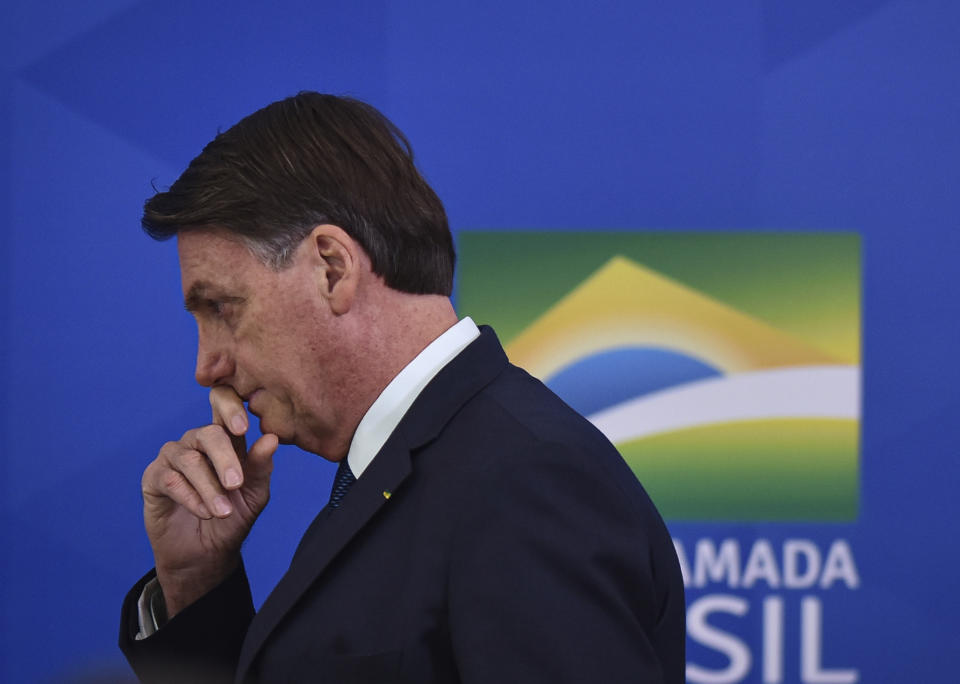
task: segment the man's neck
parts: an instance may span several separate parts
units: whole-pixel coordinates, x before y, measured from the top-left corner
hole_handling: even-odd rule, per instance
[[[480,335],[480,331],[470,318],[465,318],[449,328],[422,351],[393,378],[362,418],[353,436],[347,457],[353,475],[359,478],[401,421],[420,394],[438,373]]]
[[[342,383],[342,425],[350,427],[341,431],[334,442],[322,453],[328,459],[338,461],[346,455],[359,422],[390,382],[426,347],[457,322],[457,316],[448,298],[441,295],[415,295],[385,289],[374,301],[364,302],[356,313],[350,332],[351,343],[345,351],[349,359]]]

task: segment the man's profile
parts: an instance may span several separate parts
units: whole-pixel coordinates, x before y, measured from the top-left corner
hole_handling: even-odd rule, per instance
[[[671,540],[655,508],[621,457],[602,434],[527,373],[509,363],[493,331],[457,317],[450,302],[455,256],[443,205],[417,171],[405,137],[375,109],[356,100],[306,92],[260,109],[214,139],[171,187],[147,201],[142,224],[155,239],[177,237],[185,305],[198,325],[197,382],[209,388],[213,417],[165,444],[143,474],[144,516],[156,566],[127,594],[119,643],[142,681],[517,682],[683,682],[684,674],[683,587]],[[280,583],[255,613],[241,558],[240,546],[268,500],[272,455],[282,441],[339,463],[331,499],[317,493],[317,512]],[[262,437],[246,445],[250,414],[259,419]]]

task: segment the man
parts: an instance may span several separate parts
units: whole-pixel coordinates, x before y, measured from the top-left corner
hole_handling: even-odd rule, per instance
[[[142,477],[145,522],[156,567],[133,588],[125,601],[120,644],[142,681],[509,682],[683,682],[684,673],[683,588],[670,537],[646,494],[609,442],[540,383],[508,362],[492,330],[457,318],[449,301],[455,259],[443,205],[417,172],[403,135],[370,105],[310,92],[267,106],[216,137],[171,187],[146,202],[143,224],[158,240],[177,235],[185,303],[196,318],[199,334],[196,380],[209,388],[214,420],[163,446]],[[268,499],[272,455],[282,441],[340,463],[332,497],[307,531],[283,579],[255,615],[240,555],[240,546]],[[263,436],[247,449],[248,411],[259,418]]]

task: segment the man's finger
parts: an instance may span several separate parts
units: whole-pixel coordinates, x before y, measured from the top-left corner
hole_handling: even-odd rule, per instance
[[[241,397],[229,386],[217,386],[212,388],[209,394],[209,399],[212,410],[212,422],[227,428],[233,448],[241,461],[246,458],[247,450],[245,435],[249,427],[249,419]]]
[[[142,483],[142,490],[145,506],[168,500],[186,508],[194,515],[202,519],[211,519],[213,515],[200,496],[186,478],[180,473],[162,462],[158,459],[145,470]]]
[[[249,427],[249,420],[242,399],[230,386],[217,386],[210,389],[209,400],[211,405],[214,423],[224,426],[235,436],[244,435]]]
[[[243,484],[243,466],[231,438],[221,425],[209,425],[204,427],[191,430],[184,434],[180,442],[186,448],[200,453],[205,456],[207,461],[206,468],[209,472],[211,464],[220,484],[226,489],[237,489]]]
[[[210,462],[205,454],[194,450],[185,450],[179,456],[176,469],[199,496],[206,508],[217,517],[227,517],[234,511],[225,491],[215,474],[210,467]],[[172,477],[170,483],[175,481]]]

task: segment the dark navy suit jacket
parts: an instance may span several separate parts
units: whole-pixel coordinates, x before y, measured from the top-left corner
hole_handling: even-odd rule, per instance
[[[120,644],[142,681],[202,681],[443,683],[684,682],[684,590],[674,548],[661,518],[628,466],[602,434],[531,376],[510,364],[492,330],[488,328],[431,381],[337,510],[324,508],[306,533],[288,571],[256,615],[242,568],[148,639],[136,642],[136,599],[149,574],[127,595]]]

